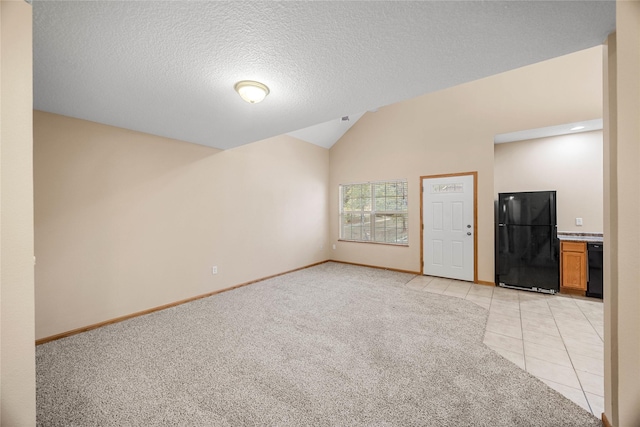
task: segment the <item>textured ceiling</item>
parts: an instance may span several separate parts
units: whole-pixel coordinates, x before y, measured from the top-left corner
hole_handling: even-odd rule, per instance
[[[293,136],[299,139],[321,146],[325,148],[329,148],[343,136],[365,113],[360,113],[346,116],[299,130],[293,132],[289,132],[288,135]],[[343,117],[347,117],[347,119],[343,121]]]
[[[34,108],[46,111],[224,149],[312,126],[476,79],[601,44],[615,26],[615,3],[611,1],[524,1],[314,2],[80,1],[34,1]],[[270,86],[271,94],[261,104],[247,104],[233,90],[235,82],[246,79],[258,80]]]

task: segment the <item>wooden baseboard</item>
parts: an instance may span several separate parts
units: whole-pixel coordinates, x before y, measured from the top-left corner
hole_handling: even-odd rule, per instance
[[[88,331],[119,322],[176,306],[204,298],[252,284],[286,274],[323,264],[330,261],[326,260],[284,272],[261,278],[204,294],[141,311],[101,322],[72,330],[47,337],[41,338],[35,341],[36,346],[46,343]]]
[[[476,283],[482,285],[488,286],[492,286],[494,287],[496,286],[495,283],[487,281],[478,280]]]
[[[391,271],[416,275],[421,275],[421,273],[419,272],[407,270],[398,269],[386,267],[356,263],[336,260],[329,260],[332,262],[344,264],[357,266],[364,267],[379,269]]]
[[[603,426],[604,427],[613,427],[611,423],[608,420],[605,413],[603,411],[601,418]]]
[[[403,273],[418,275],[422,275],[422,273],[418,271],[405,270],[393,268],[365,264],[349,262],[336,260],[329,260],[333,262],[350,265],[365,267],[385,270]],[[474,282],[481,285],[491,286],[495,287],[495,283],[487,281],[478,280],[478,281]]]

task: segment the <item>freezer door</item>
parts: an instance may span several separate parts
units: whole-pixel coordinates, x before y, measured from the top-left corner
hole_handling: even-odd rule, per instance
[[[504,193],[499,193],[498,212],[498,220],[499,224],[516,225],[556,225],[556,191],[544,191],[542,192]]]

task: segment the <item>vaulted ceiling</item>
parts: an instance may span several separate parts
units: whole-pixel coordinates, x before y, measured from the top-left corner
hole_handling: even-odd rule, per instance
[[[36,109],[219,148],[227,149],[273,136],[312,127],[292,134],[327,148],[349,127],[339,119],[347,115],[357,116],[378,107],[601,44],[615,28],[615,2],[611,1],[313,1],[263,2],[241,1],[72,1],[34,0],[34,105]],[[235,82],[248,79],[264,82],[272,91],[263,103],[247,104],[234,91]]]

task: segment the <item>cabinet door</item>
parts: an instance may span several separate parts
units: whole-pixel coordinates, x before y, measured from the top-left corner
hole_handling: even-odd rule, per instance
[[[572,252],[564,251],[562,254],[562,287],[586,291],[586,254],[583,252]]]

